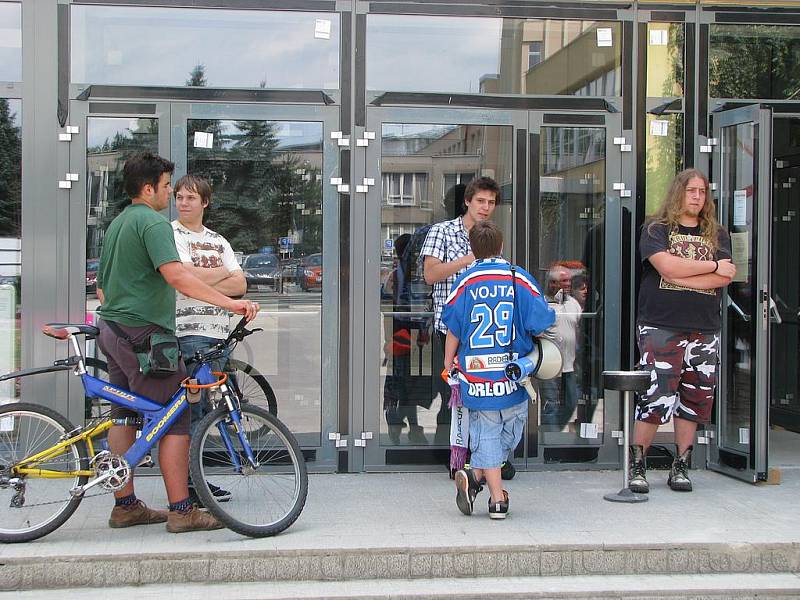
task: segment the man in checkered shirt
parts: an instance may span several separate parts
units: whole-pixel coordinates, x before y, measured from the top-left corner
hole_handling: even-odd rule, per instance
[[[451,389],[438,375],[443,370],[444,347],[447,330],[441,319],[443,305],[457,276],[474,262],[475,258],[471,251],[468,236],[470,230],[475,223],[489,219],[500,201],[500,190],[498,184],[488,176],[471,180],[464,191],[465,214],[452,220],[436,223],[429,230],[420,252],[425,282],[433,286],[434,322],[435,333],[432,346],[432,371],[442,399],[442,403],[437,416],[437,429],[435,439],[436,444],[449,444],[449,425],[450,413],[447,408]]]

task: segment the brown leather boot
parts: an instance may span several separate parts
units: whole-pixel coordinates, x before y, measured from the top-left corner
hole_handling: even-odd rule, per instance
[[[115,506],[112,510],[108,523],[110,528],[122,528],[139,525],[144,525],[167,522],[167,511],[150,509],[141,500],[137,500],[136,502],[128,506]]]
[[[191,509],[184,513],[177,511],[169,511],[166,527],[167,531],[171,533],[180,533],[194,531],[203,531],[220,529],[225,526],[209,513],[200,509],[197,505],[193,505]]]

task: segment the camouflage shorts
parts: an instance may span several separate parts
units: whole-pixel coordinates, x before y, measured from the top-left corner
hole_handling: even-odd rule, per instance
[[[673,415],[680,418],[699,423],[707,423],[711,416],[717,379],[718,352],[720,341],[718,334],[673,331],[649,326],[637,325],[638,345],[641,357],[639,369],[651,371],[651,386],[647,391],[640,394],[636,408],[635,418],[640,421],[657,424],[667,423]]]

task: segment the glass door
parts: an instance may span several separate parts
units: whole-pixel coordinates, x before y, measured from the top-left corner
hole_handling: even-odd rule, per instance
[[[557,314],[555,330],[564,361],[562,374],[554,379],[538,382],[539,395],[538,414],[529,413],[527,457],[544,463],[581,463],[602,462],[601,447],[611,439],[607,425],[616,420],[615,409],[609,410],[602,384],[602,371],[619,360],[620,336],[620,291],[621,241],[620,182],[621,161],[618,146],[612,142],[620,125],[617,114],[569,114],[531,113],[531,145],[538,160],[531,164],[531,214],[529,230],[530,270],[543,287],[548,302]]]
[[[618,191],[614,191],[621,169],[619,149],[611,143],[620,126],[616,114],[552,115],[537,111],[408,109],[369,107],[366,131],[374,133],[366,152],[366,176],[356,189],[356,198],[365,198],[364,361],[365,367],[362,445],[366,470],[444,468],[449,459],[450,410],[447,406],[448,390],[440,377],[442,348],[435,330],[432,290],[424,281],[420,252],[431,224],[460,217],[465,186],[475,176],[490,176],[500,184],[501,200],[492,217],[504,232],[505,257],[531,271],[559,311],[559,325],[569,342],[570,374],[541,386],[540,410],[530,411],[527,432],[515,453],[516,466],[528,467],[546,462],[589,462],[616,461],[616,440],[604,434],[607,420],[600,373],[619,357],[620,289],[616,279],[608,285],[606,273],[620,274],[621,215]],[[606,444],[608,451],[600,457],[600,448]]]
[[[754,105],[720,113],[714,116],[714,136],[718,141],[719,156],[715,156],[713,181],[717,182],[720,219],[730,234],[733,258],[737,268],[736,276],[723,295],[723,315],[721,365],[716,416],[710,447],[709,467],[751,482],[766,479],[769,393],[769,361],[771,309],[770,258],[772,120],[771,110]]]
[[[212,207],[206,213],[206,225],[229,240],[247,279],[247,297],[258,301],[262,309],[252,325],[264,330],[240,343],[232,357],[245,396],[277,414],[298,439],[314,468],[335,466],[335,447],[322,436],[336,427],[338,374],[338,195],[330,180],[338,170],[338,150],[330,134],[337,129],[338,111],[329,108],[249,105],[172,103],[171,111],[172,158],[176,164],[176,178],[186,173],[203,176],[213,185]]]
[[[92,322],[98,305],[95,278],[105,228],[129,201],[122,187],[121,169],[127,157],[145,150],[159,153],[177,164],[173,182],[186,173],[204,177],[212,184],[212,204],[205,214],[205,225],[230,241],[247,279],[247,295],[260,303],[261,311],[253,325],[264,330],[240,343],[231,359],[242,393],[251,401],[273,411],[295,433],[313,467],[324,469],[336,465],[334,448],[324,435],[335,428],[338,382],[338,196],[335,188],[327,183],[338,170],[338,150],[329,133],[337,129],[338,115],[332,108],[231,104],[75,102],[71,122],[80,122],[80,132],[73,137],[71,164],[84,165],[73,188],[75,219],[73,238],[86,240],[74,268],[85,274],[85,287],[73,290],[71,297],[80,298],[79,319]],[[101,414],[107,407],[84,399],[77,387],[70,406],[87,418]],[[104,361],[93,342],[87,342],[87,355],[97,361]],[[174,202],[164,214],[172,220],[176,216]]]

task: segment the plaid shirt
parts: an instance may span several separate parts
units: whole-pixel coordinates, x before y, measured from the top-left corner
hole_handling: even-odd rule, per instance
[[[434,224],[429,230],[419,255],[424,264],[424,256],[431,256],[440,260],[444,263],[451,262],[470,254],[471,250],[467,231],[464,227],[462,217]],[[446,334],[447,329],[441,319],[442,310],[452,285],[456,279],[466,268],[464,268],[443,280],[433,284],[434,324],[436,330]]]

